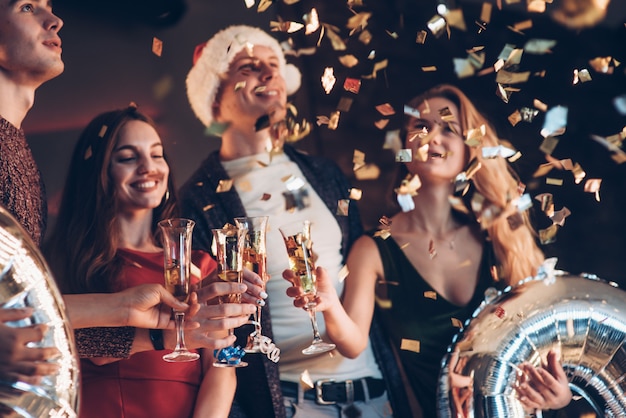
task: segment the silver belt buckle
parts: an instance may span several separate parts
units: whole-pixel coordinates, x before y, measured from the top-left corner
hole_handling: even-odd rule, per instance
[[[325,383],[331,383],[335,381],[335,379],[319,379],[321,380],[316,381],[315,385],[316,395],[316,403],[320,404],[321,405],[331,405],[336,403],[337,402],[331,401],[325,401],[323,398],[322,385]]]

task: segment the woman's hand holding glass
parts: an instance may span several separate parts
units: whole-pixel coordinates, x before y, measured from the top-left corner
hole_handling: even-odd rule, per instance
[[[304,309],[308,312],[313,330],[313,341],[308,347],[302,350],[302,354],[309,355],[323,353],[337,348],[335,344],[323,341],[319,332],[316,316],[317,294],[316,274],[313,256],[311,233],[311,225],[310,221],[305,220],[288,223],[280,227],[279,230],[283,238],[289,260],[290,268],[294,274],[297,283],[304,293],[301,298],[304,302]]]

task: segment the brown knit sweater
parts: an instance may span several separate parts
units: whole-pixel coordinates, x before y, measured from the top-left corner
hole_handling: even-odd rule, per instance
[[[44,187],[40,172],[33,157],[32,152],[26,141],[23,130],[17,128],[0,116],[0,203],[11,212],[31,236],[35,243],[40,246],[43,233],[45,232],[47,207]]]

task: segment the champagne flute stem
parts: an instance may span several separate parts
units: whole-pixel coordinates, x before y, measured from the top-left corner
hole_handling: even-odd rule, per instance
[[[317,343],[322,341],[321,337],[319,333],[318,326],[316,318],[316,312],[315,307],[310,307],[306,309],[308,311],[312,326],[313,330],[313,344]]]
[[[257,309],[255,322],[256,322],[255,326],[256,330],[256,335],[258,339],[261,335],[261,320],[262,308],[261,306],[257,306]]]
[[[183,312],[175,312],[175,321],[177,340],[175,351],[186,350],[184,339],[183,329],[185,313]]]

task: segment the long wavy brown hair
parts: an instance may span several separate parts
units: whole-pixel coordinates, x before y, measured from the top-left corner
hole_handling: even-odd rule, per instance
[[[106,112],[95,117],[82,132],[74,149],[64,188],[58,216],[52,233],[43,246],[44,253],[63,294],[64,293],[111,292],[114,280],[118,275],[122,266],[120,258],[116,257],[119,227],[116,215],[118,214],[116,191],[110,175],[111,156],[118,140],[120,130],[128,121],[137,120],[145,122],[156,128],[155,124],[151,118],[137,110],[133,105],[125,109]],[[153,210],[152,229],[156,242],[159,242],[158,221],[165,218],[177,216],[176,191],[171,170],[168,180],[168,192],[159,207]]]
[[[436,97],[445,98],[456,104],[459,111],[462,133],[485,125],[486,131],[479,147],[467,147],[468,162],[475,158],[483,165],[473,176],[472,187],[485,198],[486,203],[494,205],[503,212],[487,225],[486,232],[493,245],[494,251],[500,268],[499,277],[508,284],[515,284],[528,277],[536,275],[537,269],[545,258],[543,253],[537,244],[537,235],[531,224],[528,211],[521,213],[522,225],[512,229],[507,219],[516,209],[511,205],[512,198],[519,196],[520,178],[505,158],[486,159],[482,157],[482,147],[493,147],[499,145],[501,142],[494,128],[464,93],[457,87],[445,83],[432,88],[410,100],[408,106],[416,108],[426,100]],[[406,117],[407,124],[410,117]]]

